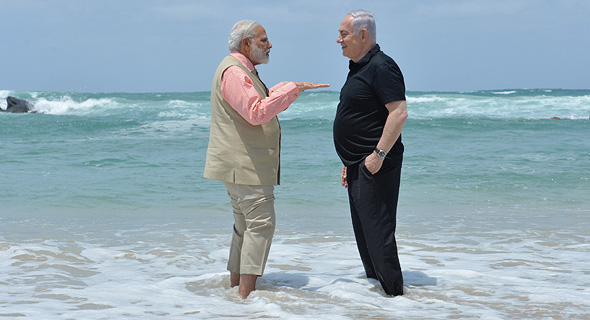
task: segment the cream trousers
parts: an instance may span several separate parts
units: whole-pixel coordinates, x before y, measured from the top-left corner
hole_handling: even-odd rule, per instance
[[[228,192],[232,204],[235,223],[233,229],[233,234],[227,270],[232,272],[242,274],[247,274],[262,275],[265,267],[275,229],[274,190],[274,186],[261,186],[241,185],[224,182]]]

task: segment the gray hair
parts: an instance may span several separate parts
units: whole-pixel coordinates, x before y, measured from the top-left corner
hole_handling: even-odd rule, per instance
[[[243,20],[238,22],[233,26],[231,31],[229,35],[228,44],[229,50],[234,50],[239,51],[240,49],[241,40],[245,37],[251,39],[254,37],[254,30],[261,25],[258,22],[249,20]]]
[[[353,19],[352,24],[354,28],[354,33],[359,34],[362,29],[367,29],[368,33],[371,40],[376,41],[376,26],[374,16],[371,12],[363,10],[355,10],[348,13]]]

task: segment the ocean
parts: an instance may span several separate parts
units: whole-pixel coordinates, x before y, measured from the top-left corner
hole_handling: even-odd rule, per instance
[[[398,213],[397,239],[405,283],[405,296],[386,297],[378,282],[365,277],[352,232],[346,191],[338,182],[341,166],[332,143],[332,123],[340,94],[334,91],[305,92],[289,109],[279,115],[282,127],[281,185],[276,188],[277,229],[265,273],[248,300],[239,299],[236,288],[229,288],[229,274],[226,270],[233,219],[229,200],[222,183],[202,178],[210,121],[209,92],[175,93],[97,93],[0,91],[0,107],[5,108],[7,95],[33,102],[37,113],[20,114],[0,113],[0,319],[528,319],[590,319],[590,90],[518,89],[464,92],[407,92],[409,117],[402,133],[405,149]]]

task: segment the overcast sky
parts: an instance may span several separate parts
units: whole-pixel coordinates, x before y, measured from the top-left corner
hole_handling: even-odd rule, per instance
[[[247,1],[197,0],[0,0],[0,37],[2,44],[0,51],[0,90],[82,92],[178,92],[209,91],[215,67],[227,53],[227,36],[234,22],[244,19],[257,20],[264,26],[273,45],[270,63],[259,67],[262,79],[270,86],[284,80],[330,83],[333,90],[339,90],[344,83],[348,69],[348,59],[342,56],[340,46],[336,42],[339,24],[348,11],[361,8],[374,12],[377,23],[377,41],[385,52],[397,61],[404,73],[407,89],[413,91],[460,91],[494,89],[541,88],[590,89],[590,0],[415,0],[411,1],[373,0],[358,1],[338,0]]]

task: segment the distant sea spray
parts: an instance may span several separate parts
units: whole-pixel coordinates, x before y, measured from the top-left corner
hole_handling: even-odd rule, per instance
[[[407,99],[410,118],[420,119],[439,118],[477,118],[510,119],[539,119],[556,118],[577,120],[576,119],[590,119],[590,90],[538,89],[517,89],[513,90],[494,90],[459,92],[407,92]],[[208,117],[209,110],[209,92],[171,93],[74,93],[52,92],[22,92],[3,90],[0,93],[0,107],[6,108],[5,98],[10,95],[33,102],[38,112],[49,114],[93,114],[99,116],[103,114],[114,114],[130,112],[134,109],[157,112],[168,112],[173,111],[192,116],[197,112],[201,116]],[[331,120],[335,112],[339,93],[334,91],[306,93],[291,106],[280,118],[300,118],[304,119],[315,118]]]

